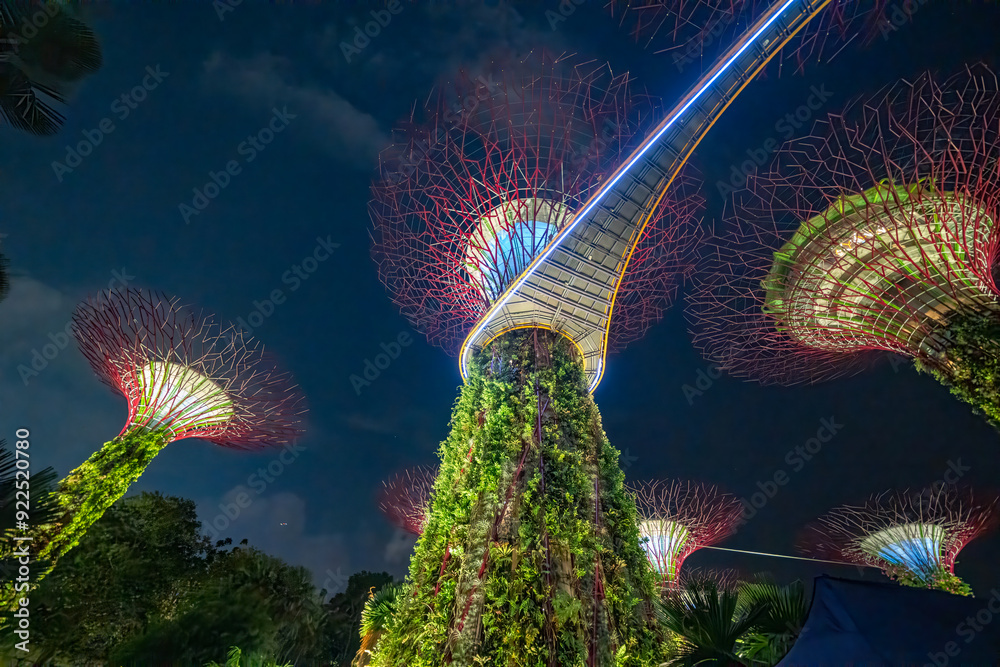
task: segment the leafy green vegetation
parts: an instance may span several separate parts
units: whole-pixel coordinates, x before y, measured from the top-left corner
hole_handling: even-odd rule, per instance
[[[352,667],[364,667],[369,664],[373,652],[378,642],[390,625],[403,589],[403,584],[390,584],[371,594],[364,607],[361,618],[360,633],[360,643]]]
[[[386,573],[375,573],[364,571],[351,575],[344,591],[338,593],[329,600],[325,606],[330,624],[329,642],[327,652],[336,664],[349,664],[361,646],[361,639],[358,628],[363,625],[363,616],[368,601],[374,591],[381,591],[392,588],[393,578]]]
[[[314,588],[309,572],[249,547],[226,548],[231,539],[214,544],[202,533],[193,501],[146,493],[119,501],[92,527],[73,550],[31,596],[31,662],[58,665],[202,665],[209,661],[225,662],[229,647],[240,646],[243,663],[267,656],[281,663],[348,666],[351,660],[334,654],[340,638],[353,637],[356,648],[361,611],[370,589],[392,581],[387,574],[360,573],[351,578],[347,590],[323,605],[325,593]],[[0,655],[26,657],[11,650],[17,639],[9,626],[0,632]]]
[[[750,667],[769,667],[778,663],[790,649],[800,632],[808,612],[808,603],[804,586],[798,581],[786,586],[760,581],[744,582],[729,586],[708,576],[689,579],[679,588],[666,591],[658,606],[661,622],[675,635],[676,655],[667,664],[680,666],[709,665],[744,665]]]
[[[58,560],[77,546],[87,531],[128,489],[140,476],[158,452],[170,442],[169,432],[133,430],[107,443],[59,483],[54,496],[58,509],[48,523],[35,523],[31,529],[37,562],[33,574],[40,582],[56,565]],[[14,582],[6,580],[0,593],[0,611],[12,610],[17,598],[23,595],[14,591]]]
[[[784,586],[764,581],[743,582],[739,588],[739,600],[744,609],[763,608],[763,613],[757,619],[753,629],[739,640],[740,655],[754,665],[776,665],[791,648],[798,637],[808,614],[809,603],[805,588],[800,580]]]
[[[573,345],[562,336],[539,330],[519,330],[500,337],[473,359],[470,375],[453,411],[451,436],[441,445],[442,466],[430,506],[428,522],[412,557],[409,577],[390,626],[378,643],[372,665],[426,667],[448,664],[584,665],[592,654],[598,664],[632,666],[661,664],[665,649],[653,614],[654,576],[641,549],[634,501],[624,492],[617,451],[608,443]]]
[[[274,660],[266,657],[260,653],[256,653],[244,655],[240,648],[232,646],[224,664],[214,662],[206,663],[205,667],[294,667],[291,663],[280,665]]]
[[[953,573],[942,567],[928,578],[920,575],[901,565],[886,565],[883,570],[887,576],[901,584],[912,587],[939,590],[963,596],[973,596],[972,588]]]
[[[915,360],[915,365],[918,370],[933,376],[950,389],[951,393],[972,406],[974,412],[983,415],[995,428],[1000,428],[1000,318],[994,312],[972,315],[956,316],[943,332],[946,354],[940,359]]]

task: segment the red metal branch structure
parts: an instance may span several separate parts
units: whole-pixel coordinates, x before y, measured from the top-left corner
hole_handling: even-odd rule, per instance
[[[438,471],[436,467],[420,466],[398,474],[383,484],[379,499],[379,508],[394,525],[414,535],[421,535],[426,524],[428,508]]]
[[[699,58],[710,45],[724,45],[774,4],[774,0],[608,0],[605,6],[637,43],[672,55],[674,64],[680,69]],[[821,14],[808,25],[782,53],[782,61],[792,59],[800,70],[808,62],[829,59],[848,42],[858,39],[864,44],[870,43],[879,35],[897,29],[900,12],[907,21],[908,15],[899,3],[888,0],[831,0]]]
[[[127,289],[105,294],[80,305],[74,315],[74,331],[80,349],[101,381],[127,398],[130,416],[118,437],[134,432],[166,432],[172,440],[195,437],[226,447],[248,449],[287,443],[302,433],[298,424],[302,400],[288,374],[278,370],[263,352],[263,347],[235,327],[223,328],[211,319],[182,306],[176,298],[145,290]]]
[[[689,481],[658,480],[626,485],[635,498],[640,520],[640,533],[644,539],[643,547],[652,566],[659,575],[664,589],[677,585],[684,560],[694,551],[717,543],[734,533],[743,514],[743,504],[734,496],[723,493],[713,486]]]
[[[613,75],[608,66],[534,54],[491,75],[474,76],[466,71],[431,95],[425,109],[426,123],[411,122],[401,130],[401,142],[382,155],[380,178],[373,186],[374,254],[381,278],[404,315],[435,344],[455,353],[477,320],[569,221],[610,171],[623,160],[646,119],[659,108],[650,98],[634,94],[627,74]],[[671,301],[679,280],[691,270],[690,248],[697,229],[695,218],[703,202],[690,179],[680,179],[656,211],[631,259],[615,299],[609,345],[617,349],[641,335]]]
[[[280,371],[264,354],[261,346],[248,340],[240,330],[220,326],[159,293],[129,288],[102,294],[78,306],[74,316],[74,334],[82,352],[99,378],[126,398],[130,412],[122,432],[59,483],[57,497],[62,513],[54,523],[33,527],[33,543],[37,560],[48,562],[38,579],[55,566],[57,559],[74,547],[89,527],[137,480],[156,454],[172,441],[195,436],[229,448],[253,448],[285,444],[302,433],[297,421],[304,411],[302,398],[288,374]],[[4,586],[0,606],[9,606],[14,600],[13,588]]]
[[[939,85],[930,75],[896,85],[885,93],[818,124],[814,135],[783,146],[770,172],[751,175],[746,191],[738,193],[729,221],[705,254],[689,305],[696,343],[710,359],[734,375],[766,383],[814,382],[859,371],[881,351],[909,356],[962,397],[996,420],[996,388],[977,383],[997,362],[997,291],[992,272],[998,240],[994,222],[1000,214],[1000,105],[996,76],[984,68],[973,68]]]
[[[881,568],[887,575],[908,585],[935,588],[969,594],[969,590],[954,574],[955,561],[959,553],[970,541],[997,526],[997,497],[976,497],[969,489],[941,485],[918,492],[887,492],[873,496],[863,505],[838,507],[808,526],[799,540],[798,549],[809,556]]]

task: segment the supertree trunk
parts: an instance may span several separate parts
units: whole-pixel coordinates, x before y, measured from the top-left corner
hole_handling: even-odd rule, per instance
[[[442,462],[425,527],[412,559],[408,581],[391,626],[379,644],[372,665],[415,667],[488,663],[494,665],[654,665],[662,662],[662,644],[653,620],[650,600],[655,596],[655,579],[641,548],[634,502],[625,492],[617,453],[603,433],[598,410],[587,390],[583,369],[573,345],[564,336],[533,328],[506,333],[478,354],[453,413],[451,434],[441,447]]]

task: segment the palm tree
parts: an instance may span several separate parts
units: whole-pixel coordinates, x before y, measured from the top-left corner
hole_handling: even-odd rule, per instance
[[[87,25],[70,15],[72,4],[52,2],[42,3],[20,0],[0,0],[0,117],[14,128],[37,135],[53,135],[61,128],[64,118],[54,107],[52,103],[65,103],[65,92],[68,85],[99,69],[103,63],[101,49],[95,34]]]
[[[658,607],[661,623],[679,638],[678,656],[670,664],[688,667],[701,664],[724,666],[751,665],[748,661],[739,655],[738,648],[739,641],[754,629],[767,612],[763,603],[742,604],[737,588],[720,585],[714,580],[706,578],[689,580],[680,589],[667,591],[658,603]]]
[[[361,623],[361,646],[356,656],[352,662],[352,667],[364,667],[369,664],[373,652],[379,640],[388,627],[396,608],[396,601],[403,589],[403,584],[388,584],[371,595],[362,612]]]
[[[751,632],[740,640],[740,656],[751,660],[753,665],[775,665],[788,652],[799,635],[808,613],[809,606],[804,584],[800,581],[796,581],[786,586],[779,586],[773,583],[761,581],[743,583],[739,590],[740,604],[747,608],[762,606],[764,611]]]

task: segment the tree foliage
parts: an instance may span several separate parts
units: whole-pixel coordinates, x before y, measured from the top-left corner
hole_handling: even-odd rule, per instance
[[[333,596],[325,606],[330,624],[330,643],[328,652],[335,664],[348,665],[361,646],[360,629],[362,622],[362,617],[373,590],[381,591],[392,584],[393,578],[386,573],[375,573],[363,571],[350,576],[345,590]]]
[[[398,601],[404,589],[403,584],[389,583],[370,595],[362,611],[360,627],[360,643],[354,659],[351,663],[352,667],[366,667],[369,663],[379,641],[389,627],[398,605]]]
[[[89,529],[127,490],[141,475],[155,455],[170,442],[170,434],[166,431],[146,431],[134,430],[116,438],[105,445],[58,483],[54,497],[59,509],[47,522],[33,521],[31,530],[34,553],[39,562],[35,567],[37,579],[41,580],[54,568],[59,560],[76,547]],[[17,596],[12,582],[4,581],[0,587],[0,610],[13,610]]]
[[[764,610],[751,631],[740,639],[740,655],[751,660],[750,664],[775,665],[786,655],[798,637],[808,615],[809,603],[805,588],[800,580],[784,586],[764,581],[754,581],[741,584],[739,588],[740,604],[747,609],[759,606]]]
[[[681,587],[665,591],[658,606],[661,622],[676,636],[677,654],[668,664],[682,666],[705,665],[745,665],[749,667],[770,667],[777,664],[791,648],[799,634],[808,612],[808,602],[804,586],[798,581],[783,587],[763,580],[747,582],[728,583],[709,576],[689,578]]]
[[[64,103],[68,86],[100,68],[102,64],[102,51],[94,32],[74,15],[75,2],[15,0],[2,0],[0,6],[0,118],[16,129],[38,135],[56,134],[65,119],[55,108],[54,103]]]
[[[249,547],[224,548],[228,542],[213,545],[201,532],[193,501],[146,493],[117,502],[91,529],[74,549],[31,596],[32,648],[29,660],[69,665],[201,665],[210,660],[225,661],[228,647],[239,646],[248,654],[272,656],[277,660],[299,664],[322,664],[327,655],[329,621],[309,572]],[[9,628],[3,635],[3,646],[9,651],[15,640]]]
[[[919,371],[930,374],[950,389],[951,393],[972,406],[974,413],[983,415],[995,427],[1000,429],[1000,317],[995,313],[984,313],[973,315],[958,315],[942,333],[946,351],[944,357],[919,359],[914,362]]]

